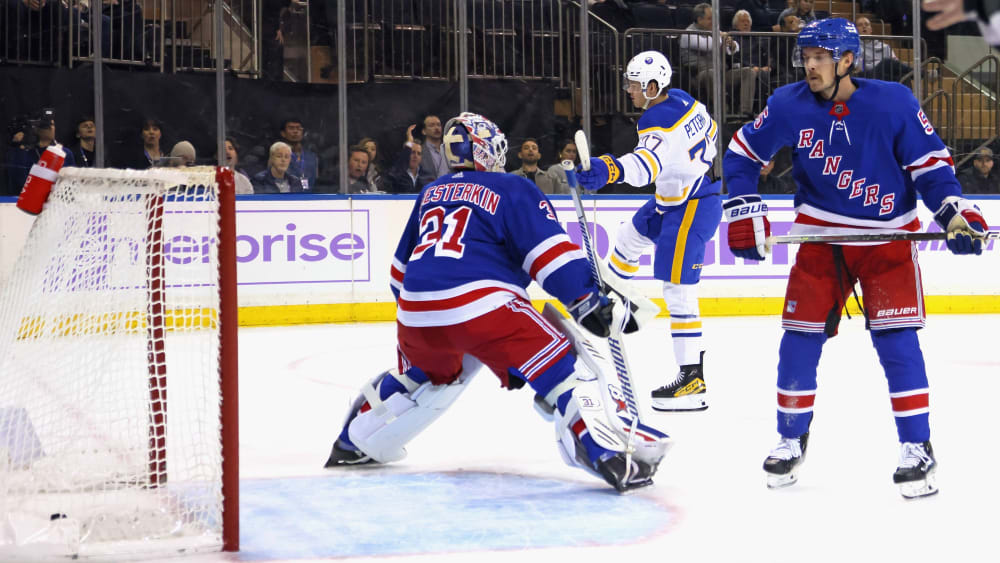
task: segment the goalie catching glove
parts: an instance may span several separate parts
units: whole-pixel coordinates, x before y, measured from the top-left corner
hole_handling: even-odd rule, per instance
[[[598,190],[609,184],[620,183],[624,181],[624,176],[621,164],[614,156],[605,154],[598,158],[590,158],[589,163],[589,169],[580,168],[576,173],[580,186],[587,190],[594,191]]]
[[[944,198],[942,205],[934,215],[934,219],[947,233],[946,243],[950,251],[955,254],[973,254],[980,255],[982,251],[982,241],[985,236],[988,226],[978,207],[965,199],[954,196]]]
[[[730,199],[723,204],[724,214],[728,224],[728,244],[734,256],[748,259],[765,260],[765,240],[771,233],[770,226],[767,216],[767,204],[763,202],[759,195],[745,195]]]

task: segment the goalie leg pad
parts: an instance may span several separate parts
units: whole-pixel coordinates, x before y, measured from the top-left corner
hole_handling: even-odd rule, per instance
[[[639,422],[630,447],[629,432],[632,420],[624,416],[608,417],[601,396],[600,384],[595,380],[584,381],[578,380],[577,387],[560,398],[558,408],[553,412],[557,441],[562,457],[569,465],[581,468],[601,478],[621,492],[649,485],[659,465],[672,443],[669,436]]]
[[[398,377],[391,371],[383,374],[364,387],[361,392],[366,400],[358,412],[348,423],[347,429],[350,442],[377,462],[386,463],[402,460],[406,455],[405,445],[420,433],[449,408],[464,390],[481,365],[478,360],[466,355],[462,372],[453,384],[447,385],[433,385],[419,369],[412,368],[399,378],[407,390],[395,392],[383,399],[379,396],[379,384],[384,377]],[[419,382],[417,386],[411,389],[413,382]],[[363,408],[366,403],[370,408]]]

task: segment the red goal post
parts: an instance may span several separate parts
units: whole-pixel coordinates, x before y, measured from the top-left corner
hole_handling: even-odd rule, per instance
[[[0,529],[0,561],[50,554],[87,557],[138,556],[239,548],[239,496],[235,188],[232,171],[225,168],[197,167],[142,170],[64,168],[41,214],[34,223],[13,270],[0,289],[0,516],[8,525]]]

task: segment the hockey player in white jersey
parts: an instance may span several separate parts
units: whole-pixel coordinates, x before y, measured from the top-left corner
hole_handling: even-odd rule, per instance
[[[796,214],[791,234],[893,233],[919,230],[917,195],[934,214],[934,219],[948,235],[947,246],[955,254],[980,254],[987,225],[978,208],[962,197],[951,156],[910,91],[899,84],[849,76],[861,44],[853,23],[839,17],[811,22],[798,34],[796,62],[805,69],[805,80],[776,89],[759,117],[736,132],[724,157],[724,173],[730,197],[725,204],[729,245],[735,256],[762,261],[770,231],[766,204],[756,192],[760,169],[783,145],[792,147]],[[780,441],[763,463],[769,488],[794,484],[807,447],[817,386],[817,367],[825,341],[836,335],[841,312],[856,282],[862,287],[866,325],[888,382],[889,397],[900,444],[900,462],[892,477],[904,497],[911,498],[937,493],[934,475],[936,464],[930,441],[928,381],[916,331],[926,323],[916,242],[899,240],[865,245],[811,243],[800,246],[787,284],[777,371],[777,419]]]
[[[652,408],[661,411],[696,411],[708,408],[703,363],[702,327],[697,292],[706,245],[716,231],[721,219],[720,183],[707,176],[716,155],[717,125],[710,116],[705,106],[680,89],[668,89],[672,71],[668,59],[657,51],[645,51],[632,58],[625,72],[625,87],[635,107],[645,110],[637,122],[638,144],[634,151],[617,158],[610,154],[591,159],[590,169],[577,172],[580,185],[594,191],[612,183],[627,183],[634,186],[655,185],[655,196],[635,213],[631,221],[623,223],[616,236],[615,247],[609,261],[610,271],[627,280],[636,275],[641,255],[654,244],[654,277],[663,282],[663,294],[670,316],[673,350],[679,369],[669,382],[652,392]]]

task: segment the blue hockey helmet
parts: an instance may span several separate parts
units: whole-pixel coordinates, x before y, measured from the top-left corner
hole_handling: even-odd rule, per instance
[[[480,171],[503,171],[506,163],[507,144],[505,136],[496,124],[481,115],[469,112],[465,112],[449,120],[444,128],[443,139],[443,149],[449,166],[454,169],[472,169]]]
[[[854,24],[845,18],[827,18],[809,23],[798,34],[793,62],[797,66],[801,66],[801,49],[811,47],[817,47],[825,49],[830,52],[834,61],[839,61],[845,52],[854,52],[855,57],[859,57],[861,48],[859,35]]]

